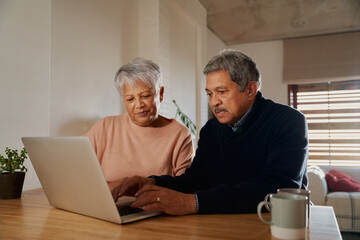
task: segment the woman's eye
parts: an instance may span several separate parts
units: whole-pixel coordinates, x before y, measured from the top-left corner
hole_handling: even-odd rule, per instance
[[[152,95],[143,95],[145,96],[140,96],[143,98],[148,98]]]
[[[130,102],[134,100],[134,98],[130,98],[125,101]]]

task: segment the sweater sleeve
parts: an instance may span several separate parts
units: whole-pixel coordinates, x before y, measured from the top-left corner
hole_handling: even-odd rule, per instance
[[[91,141],[96,153],[98,152],[98,146],[101,130],[102,132],[103,123],[103,119],[102,119],[98,121],[97,121],[93,127],[83,136],[87,136]],[[101,159],[99,159],[99,160],[101,164]]]
[[[190,167],[186,169],[184,173],[175,177],[171,177],[170,175],[156,176],[151,176],[155,181],[156,185],[168,188],[185,193],[193,193],[199,189],[206,189],[210,187],[207,176],[206,171],[203,171],[204,167],[202,164],[206,162],[203,159],[203,142],[202,139],[206,137],[204,137],[204,127],[200,132],[200,138],[198,142],[198,145],[195,156],[192,162]]]
[[[175,176],[179,176],[183,174],[188,167],[190,167],[192,161],[194,156],[194,150],[192,140],[192,136],[187,128],[185,132],[184,130],[180,135],[178,141],[178,143],[174,150],[174,154],[176,155],[173,159],[173,175]]]

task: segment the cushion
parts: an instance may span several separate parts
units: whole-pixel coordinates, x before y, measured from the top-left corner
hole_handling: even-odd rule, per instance
[[[341,231],[350,232],[360,232],[360,192],[332,192],[327,195],[327,199],[326,206],[332,206],[337,219],[338,224]]]
[[[360,183],[350,176],[338,170],[334,169],[328,172],[325,176],[326,181],[330,192],[338,192],[336,191],[345,192],[360,192]]]

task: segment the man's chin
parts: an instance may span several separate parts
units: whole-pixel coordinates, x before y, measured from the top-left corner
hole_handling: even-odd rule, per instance
[[[230,121],[228,121],[230,120],[224,117],[215,116],[220,123],[225,124],[229,124]]]

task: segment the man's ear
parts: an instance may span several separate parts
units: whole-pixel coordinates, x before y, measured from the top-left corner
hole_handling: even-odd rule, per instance
[[[257,93],[258,89],[257,83],[255,81],[251,81],[248,85],[246,90],[248,94],[249,98],[249,100],[251,100],[255,98]]]
[[[161,87],[160,90],[159,94],[160,100],[161,103],[163,101],[164,91],[164,87]]]

